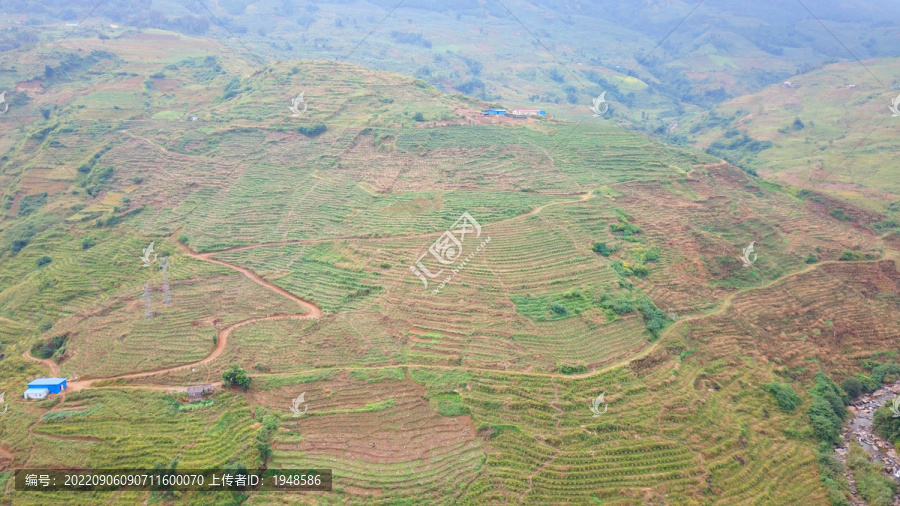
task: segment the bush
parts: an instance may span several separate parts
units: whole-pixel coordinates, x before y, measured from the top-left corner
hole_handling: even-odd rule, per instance
[[[613,247],[611,248],[607,246],[605,242],[595,242],[591,244],[591,250],[596,253],[600,254],[606,257],[609,257],[611,253],[615,252],[617,248]]]
[[[885,376],[889,374],[900,374],[900,366],[892,362],[885,362],[873,368],[871,375],[872,381],[879,386],[883,384],[885,379]]]
[[[630,267],[634,275],[641,278],[645,277],[649,274],[649,270],[645,265],[641,264],[636,264]]]
[[[189,239],[188,240],[188,236],[186,234],[180,233],[177,239],[180,243],[187,244]]]
[[[41,359],[48,359],[54,356],[56,352],[65,346],[68,335],[58,335],[48,340],[39,342],[33,345],[30,351],[32,356]]]
[[[839,261],[861,261],[866,257],[861,253],[848,250],[843,250],[839,258]]]
[[[804,262],[807,264],[813,264],[818,262],[818,257],[812,253],[809,253],[807,257],[805,258]]]
[[[883,474],[883,465],[869,461],[866,453],[858,443],[851,441],[847,461],[854,476],[859,494],[870,506],[891,506],[897,490],[897,484]]]
[[[48,264],[52,262],[52,258],[48,256],[44,255],[44,256],[39,257],[36,261],[37,266],[42,266]]]
[[[242,388],[244,391],[248,390],[251,382],[251,379],[242,368],[237,365],[233,365],[224,371],[222,376],[223,380],[223,384],[227,387],[237,386]]]
[[[571,375],[576,374],[580,374],[588,372],[587,366],[583,365],[574,366],[568,365],[562,365],[557,367],[561,374]]]
[[[619,223],[610,224],[610,228],[612,232],[623,232],[623,236],[629,237],[635,234],[641,233],[641,229],[635,225],[631,224],[624,218],[620,217],[619,219]]]
[[[566,307],[560,304],[556,303],[555,303],[550,306],[550,309],[555,313],[561,315],[563,315],[567,313],[567,311]]]
[[[815,375],[815,383],[810,392],[812,399],[809,415],[814,432],[819,440],[831,443],[835,443],[841,440],[839,436],[842,422],[846,415],[845,400],[838,386],[826,375],[819,370]]]
[[[667,323],[665,312],[661,310],[648,298],[645,298],[638,303],[638,309],[644,318],[646,327],[650,331],[654,338],[659,338],[659,332],[666,327]]]
[[[849,484],[844,476],[845,472],[845,468],[835,456],[833,448],[830,444],[822,443],[818,447],[816,455],[820,470],[820,478],[824,485],[828,494],[829,502],[832,506],[850,506],[849,502],[846,498],[850,490]]]
[[[83,250],[89,249],[94,246],[95,246],[96,243],[94,238],[89,237],[85,237],[82,241],[82,246]]]
[[[426,120],[425,119],[423,113],[419,112],[416,112],[413,117],[413,121],[414,120],[418,122],[422,122]]]
[[[327,129],[326,125],[322,124],[315,125],[307,126],[302,126],[298,127],[297,131],[302,134],[308,137],[315,137],[324,133]]]
[[[843,391],[852,399],[857,398],[864,390],[863,383],[859,379],[850,377],[852,378],[846,378],[841,381],[840,385]]]
[[[763,385],[764,389],[775,397],[776,403],[781,410],[787,413],[792,413],[802,401],[802,399],[793,389],[790,385],[784,383],[775,382]]]

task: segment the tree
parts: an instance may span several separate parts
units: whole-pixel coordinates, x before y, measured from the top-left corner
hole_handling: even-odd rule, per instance
[[[246,374],[246,371],[237,365],[233,365],[224,371],[222,376],[224,385],[227,387],[231,387],[236,386],[241,387],[244,391],[248,390],[252,379]]]
[[[840,386],[844,391],[851,399],[855,399],[857,397],[863,392],[864,388],[863,384],[860,380],[856,378],[851,377],[845,379],[841,381]]]

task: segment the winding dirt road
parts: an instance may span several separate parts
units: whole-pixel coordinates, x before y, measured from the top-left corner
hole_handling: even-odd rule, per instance
[[[212,353],[202,360],[191,363],[149,371],[75,381],[68,382],[66,392],[73,392],[89,388],[97,382],[120,379],[129,379],[147,377],[192,368],[210,363],[216,359],[224,352],[229,337],[235,329],[262,321],[283,320],[298,320],[317,319],[323,316],[322,310],[314,304],[299,297],[276,285],[263,279],[255,273],[246,268],[212,257],[217,252],[201,253],[194,252],[185,244],[175,240],[190,257],[198,260],[210,262],[230,268],[241,273],[258,284],[295,302],[306,311],[300,314],[280,314],[249,318],[232,324],[218,330],[216,345]],[[50,368],[54,375],[58,374],[58,366],[50,360],[42,360],[32,357],[26,352],[24,356],[29,359],[43,364]],[[172,387],[167,389],[175,390],[184,389],[184,387]]]
[[[148,377],[205,365],[219,357],[225,350],[229,336],[235,329],[261,321],[318,319],[323,316],[322,310],[317,306],[264,279],[249,269],[212,257],[216,254],[254,248],[266,245],[308,242],[303,240],[233,247],[224,250],[201,253],[194,252],[185,244],[175,238],[181,230],[176,230],[171,238],[192,258],[221,265],[239,272],[263,287],[295,302],[307,312],[299,314],[280,314],[249,318],[232,324],[218,330],[216,346],[210,355],[196,362],[149,371],[68,382],[67,392],[88,388],[102,381]],[[511,371],[499,369],[427,364],[390,364],[374,366],[353,366],[332,368],[343,370],[374,370],[401,367],[413,367],[421,369],[481,371],[485,372],[567,379],[585,378],[626,365],[651,353],[666,336],[687,322],[722,313],[730,307],[732,300],[740,294],[769,287],[788,278],[806,273],[826,265],[841,263],[836,261],[825,261],[785,275],[759,286],[747,287],[728,294],[716,308],[703,314],[682,319],[665,329],[660,337],[635,354],[585,373],[569,375],[549,372]],[[535,214],[552,205],[580,202],[594,197],[593,192],[585,192],[577,201],[563,201],[547,203],[530,212],[510,219],[517,219]],[[22,357],[47,367],[55,377],[59,373],[59,367],[51,360],[43,360],[33,357],[26,351]],[[127,388],[183,390],[187,387],[169,387],[149,385],[134,385]],[[252,377],[276,376],[283,374],[295,374],[302,371],[292,371],[288,373],[253,374]],[[887,253],[883,258],[870,261],[876,262],[897,256]]]

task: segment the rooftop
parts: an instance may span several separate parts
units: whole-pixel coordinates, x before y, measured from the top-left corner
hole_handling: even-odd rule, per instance
[[[29,386],[52,385],[57,385],[67,380],[67,378],[60,378],[52,377],[50,378],[38,378],[28,383]]]

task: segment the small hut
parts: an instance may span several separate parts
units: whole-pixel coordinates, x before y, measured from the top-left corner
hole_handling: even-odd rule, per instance
[[[213,392],[213,387],[209,384],[191,386],[187,388],[187,392],[189,400],[192,403],[202,401],[203,395]]]

